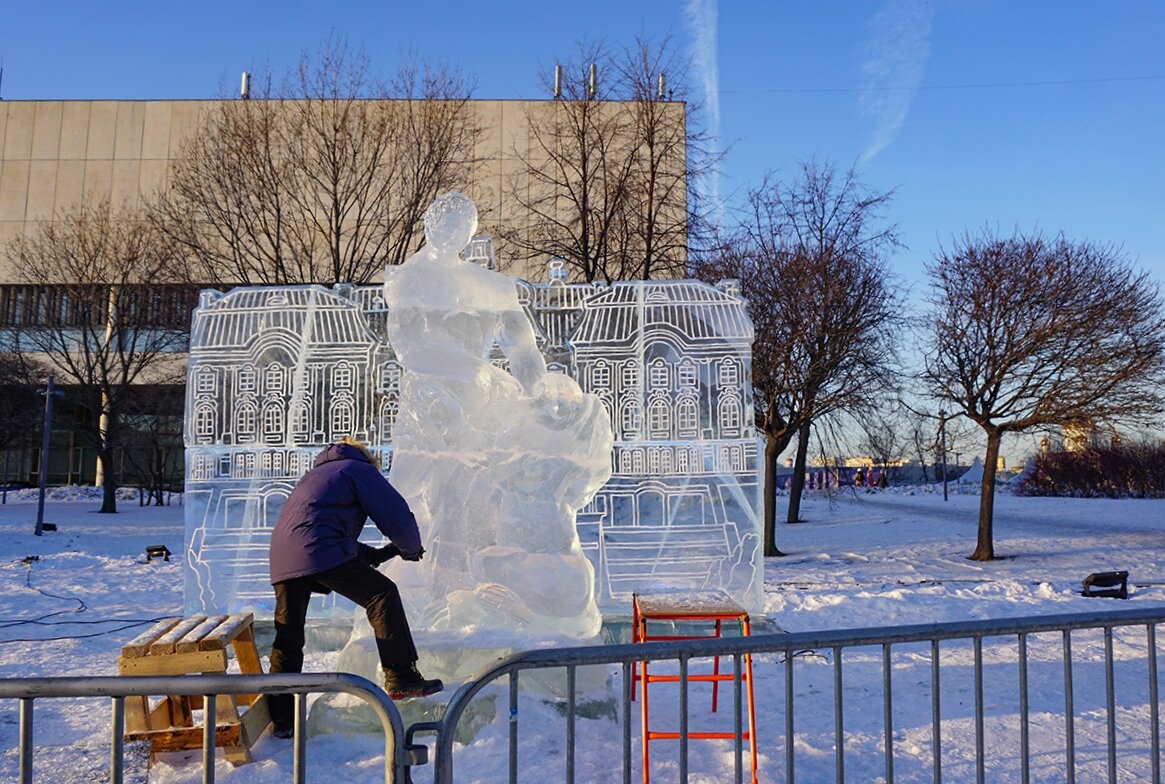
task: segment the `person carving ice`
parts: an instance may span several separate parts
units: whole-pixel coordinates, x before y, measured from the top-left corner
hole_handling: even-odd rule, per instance
[[[612,436],[607,414],[597,396],[585,394],[569,376],[548,372],[512,278],[460,258],[477,227],[476,207],[465,195],[454,192],[441,195],[425,212],[425,245],[401,265],[385,270],[388,337],[403,369],[398,414],[392,434],[394,453],[390,476],[413,507],[430,552],[406,598],[416,603],[420,623],[434,629],[488,628],[587,637],[596,634],[602,621],[594,599],[593,569],[580,547],[573,516],[609,478]],[[495,344],[508,363],[508,372],[489,360]]]
[[[406,501],[380,472],[371,453],[360,442],[344,439],[325,448],[317,457],[313,468],[303,475],[283,505],[271,538],[269,559],[271,580],[276,595],[275,636],[270,657],[270,672],[302,672],[306,614],[311,594],[336,592],[364,608],[375,637],[386,690],[393,699],[430,695],[443,689],[441,680],[425,679],[415,668],[418,657],[397,585],[375,567],[398,555],[405,561],[420,561],[425,552],[415,518]],[[291,737],[293,722],[291,695],[278,695],[271,700],[271,714],[277,737]],[[377,549],[358,541],[357,537],[369,517],[391,543]]]

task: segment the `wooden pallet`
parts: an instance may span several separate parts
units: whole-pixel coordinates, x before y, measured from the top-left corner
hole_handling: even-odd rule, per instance
[[[123,647],[119,659],[119,675],[148,676],[225,673],[227,669],[227,646],[232,648],[241,674],[262,674],[262,669],[254,639],[252,613],[239,613],[232,615],[178,617],[163,619]],[[152,706],[148,697],[128,697],[125,704],[125,741],[149,740],[152,761],[159,752],[202,748],[204,730],[193,722],[193,711],[202,709],[204,700],[199,696],[167,695]],[[216,702],[216,746],[223,747],[226,758],[234,764],[251,762],[250,748],[270,722],[266,697],[253,695],[218,695]]]

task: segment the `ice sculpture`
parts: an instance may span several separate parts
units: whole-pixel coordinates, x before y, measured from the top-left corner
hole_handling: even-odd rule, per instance
[[[548,372],[532,328],[518,300],[514,279],[460,258],[476,229],[477,217],[473,202],[458,192],[440,196],[424,215],[426,245],[399,267],[386,269],[387,335],[402,368],[398,414],[394,427],[391,481],[404,494],[417,517],[428,552],[419,569],[401,569],[398,574],[414,626],[435,629],[489,628],[588,637],[598,632],[602,621],[594,596],[593,567],[581,551],[574,516],[609,479],[612,436],[606,414],[597,396],[584,394],[572,378]],[[494,343],[508,362],[509,373],[489,360]]]
[[[757,446],[750,381],[753,330],[737,286],[689,281],[641,281],[610,284],[567,284],[560,263],[551,265],[549,284],[517,281],[461,263],[447,296],[466,296],[469,281],[492,280],[489,298],[505,300],[493,325],[508,324],[488,361],[472,367],[491,395],[523,397],[524,413],[506,424],[494,408],[471,401],[475,431],[453,433],[457,438],[518,437],[518,429],[559,432],[536,417],[539,382],[544,403],[555,403],[585,422],[598,405],[615,438],[606,460],[613,474],[575,517],[581,550],[594,568],[596,604],[604,615],[628,615],[631,591],[667,586],[722,589],[755,614],[763,609]],[[363,440],[401,472],[430,458],[408,444],[417,406],[446,401],[424,397],[436,386],[413,386],[418,371],[403,372],[396,331],[410,329],[403,302],[382,287],[341,285],[328,289],[316,286],[250,287],[204,292],[192,324],[186,407],[186,602],[190,612],[226,612],[247,608],[269,618],[274,600],[267,578],[267,539],[284,499],[322,446],[346,434]],[[512,499],[486,498],[485,486],[501,487],[512,469],[516,481],[565,481],[570,462],[555,464],[550,450],[545,461],[497,461],[477,484],[441,486],[490,512],[512,510]],[[500,519],[501,539],[478,539],[477,508],[455,522],[466,530],[465,546],[495,547],[479,570],[506,571],[507,536],[531,534]],[[434,574],[397,569],[415,611],[433,623],[455,625],[457,609],[429,605],[424,589]],[[450,532],[422,565],[458,563],[456,536]],[[432,345],[414,353],[414,364],[446,373]],[[350,610],[322,597],[313,599],[312,613],[350,617]],[[465,335],[479,320],[457,312],[443,326]],[[482,589],[466,607],[482,609],[498,595]],[[550,373],[544,377],[529,347],[530,332]],[[469,256],[488,256],[488,238],[476,237]],[[391,274],[393,291],[405,281],[406,265]],[[539,535],[566,535],[564,527],[539,527]],[[541,494],[521,501],[525,506],[549,503]],[[551,444],[565,444],[573,432],[568,426]],[[532,553],[545,553],[548,542],[524,548]],[[473,293],[475,308],[487,297]]]

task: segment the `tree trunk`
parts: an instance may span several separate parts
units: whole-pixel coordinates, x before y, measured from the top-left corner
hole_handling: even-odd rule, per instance
[[[987,448],[984,461],[979,514],[977,546],[974,552],[968,557],[972,560],[983,561],[993,560],[995,556],[993,546],[993,508],[995,484],[1001,441],[1001,433],[996,429],[987,430]]]
[[[807,420],[799,427],[792,479],[791,477],[787,522],[792,523],[800,522],[800,504],[804,486],[804,481],[811,423]]]
[[[114,471],[112,457],[112,450],[103,445],[98,452],[97,459],[105,478],[102,488],[102,505],[98,513],[116,513],[116,494],[117,484],[114,480]]]
[[[777,473],[778,460],[783,448],[777,439],[770,435],[766,437],[766,442],[764,452],[764,473],[762,489],[764,494],[763,512],[764,516],[764,540],[763,553],[764,557],[785,556],[783,552],[778,549],[776,542],[776,530],[775,526],[776,508]]]

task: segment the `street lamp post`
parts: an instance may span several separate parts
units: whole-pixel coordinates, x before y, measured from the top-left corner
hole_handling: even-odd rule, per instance
[[[42,443],[39,467],[39,489],[37,513],[34,531],[34,535],[41,536],[44,530],[44,524],[43,520],[48,466],[48,456],[51,430],[53,397],[63,394],[54,389],[54,378],[50,375],[47,380],[46,386],[39,391],[45,396],[45,406],[43,424]]]

